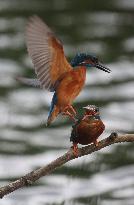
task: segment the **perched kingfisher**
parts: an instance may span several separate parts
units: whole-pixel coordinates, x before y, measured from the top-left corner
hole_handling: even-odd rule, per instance
[[[73,143],[73,149],[75,156],[78,156],[78,143],[83,145],[87,145],[91,143],[94,143],[97,147],[98,145],[98,140],[97,142],[98,137],[102,134],[105,129],[105,126],[100,117],[99,113],[99,109],[97,106],[93,105],[89,105],[85,107],[83,107],[85,110],[85,112],[81,119],[80,119],[71,127],[73,128],[71,134],[70,141],[74,142]]]
[[[40,86],[41,88],[46,89],[54,93],[51,104],[47,122],[48,126],[57,116],[60,113],[64,115],[68,115],[73,121],[76,114],[76,112],[72,106],[72,102],[78,95],[82,89],[84,85],[86,76],[86,68],[95,67],[104,71],[110,73],[110,69],[105,67],[99,63],[97,57],[85,53],[77,54],[71,62],[71,63],[68,62],[64,54],[62,43],[56,37],[51,29],[37,16],[34,16],[29,19],[26,30],[26,41],[28,52],[32,60],[38,80],[34,79],[30,79],[21,77],[18,77],[18,80],[26,84],[36,86]]]

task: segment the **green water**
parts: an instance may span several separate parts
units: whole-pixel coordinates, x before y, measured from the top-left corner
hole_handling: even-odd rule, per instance
[[[23,86],[17,83],[13,78],[18,75],[29,76],[35,76],[33,66],[27,53],[24,38],[25,27],[28,17],[34,14],[39,15],[52,28],[63,43],[65,52],[70,61],[77,52],[82,52],[93,53],[112,70],[112,74],[107,74],[94,68],[89,70],[87,73],[86,85],[80,95],[75,102],[75,106],[81,114],[81,107],[90,104],[95,104],[100,107],[101,115],[106,127],[106,131],[99,139],[106,137],[113,131],[120,133],[134,133],[134,35],[134,0],[113,0],[109,1],[105,0],[97,1],[77,0],[31,0],[27,1],[7,0],[0,0],[0,184],[1,186],[35,169],[48,163],[68,150],[71,145],[69,139],[71,128],[70,121],[62,117],[58,118],[51,128],[46,128],[45,125],[52,95],[49,92],[34,88]],[[58,205],[62,204],[67,205],[83,205],[87,204],[94,205],[134,205],[134,158],[133,143],[123,143],[125,144],[113,145],[89,156],[74,160],[70,162],[58,169],[50,175],[42,178],[32,186],[21,189],[7,196],[0,201],[0,205]]]

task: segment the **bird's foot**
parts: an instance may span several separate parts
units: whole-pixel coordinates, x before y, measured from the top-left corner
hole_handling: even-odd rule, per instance
[[[77,114],[77,113],[73,107],[74,106],[68,105],[64,108],[64,111],[69,111],[72,115],[76,116]]]
[[[73,108],[74,107],[70,105],[69,107],[73,114],[76,116],[77,114],[76,110]]]
[[[81,119],[84,120],[87,118],[93,116],[90,114],[86,115]]]
[[[71,148],[73,148],[73,152],[74,156],[78,158],[79,154],[78,151],[78,147],[77,143],[73,143],[73,147]]]
[[[63,110],[62,115],[69,116],[69,117],[75,124],[76,121],[75,116],[74,118],[74,114],[73,116],[69,111],[64,111]]]

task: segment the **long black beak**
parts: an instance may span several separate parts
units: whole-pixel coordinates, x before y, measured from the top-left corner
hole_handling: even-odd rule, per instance
[[[111,71],[110,69],[98,63],[95,65],[95,67],[108,73],[112,72]]]

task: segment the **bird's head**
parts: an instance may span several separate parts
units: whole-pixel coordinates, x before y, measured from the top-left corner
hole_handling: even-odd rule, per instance
[[[88,116],[92,116],[99,115],[99,108],[97,106],[93,105],[88,105],[85,107],[82,108],[85,110],[85,115]]]
[[[89,67],[95,67],[106,72],[110,73],[111,71],[110,69],[101,64],[96,56],[83,53],[79,53],[81,54],[76,54],[76,56],[72,59],[71,64],[73,67],[80,66],[84,66],[88,68]]]

